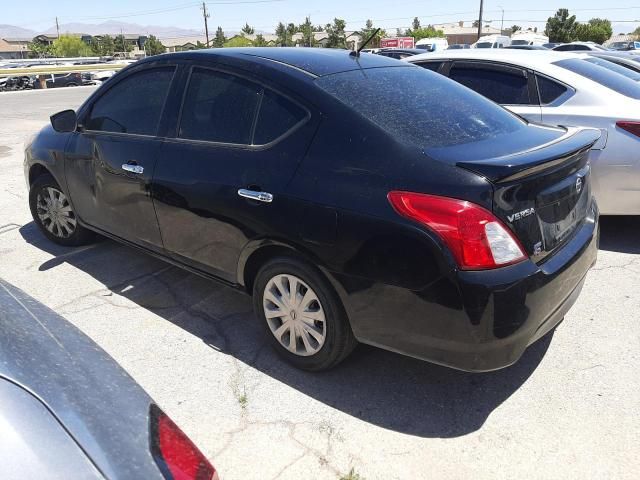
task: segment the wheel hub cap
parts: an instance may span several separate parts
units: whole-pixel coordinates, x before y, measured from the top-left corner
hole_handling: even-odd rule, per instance
[[[324,344],[326,337],[326,322],[324,311],[316,294],[306,283],[296,276],[283,274],[273,277],[266,285],[263,296],[263,307],[266,320],[272,333],[281,345],[292,353],[301,356],[309,356],[318,352]]]
[[[36,200],[36,211],[38,218],[43,226],[53,235],[60,238],[67,238],[73,234],[76,228],[77,222],[68,200],[64,193],[53,187],[44,187],[38,194]]]

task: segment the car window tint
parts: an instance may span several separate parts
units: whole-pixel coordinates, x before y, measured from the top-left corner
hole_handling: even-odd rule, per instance
[[[156,135],[159,122],[174,72],[174,67],[165,67],[145,70],[131,75],[119,81],[95,102],[92,107],[88,118],[85,122],[85,128],[89,130],[109,132],[149,135]]]
[[[554,62],[553,64],[589,79],[602,85],[616,92],[634,99],[640,99],[640,84],[632,79],[614,72],[609,69],[581,59],[567,59]]]
[[[634,71],[614,63],[606,59],[597,57],[591,57],[583,59],[586,61],[602,67],[624,76],[631,79],[635,81],[640,81],[640,73]]]
[[[306,111],[292,102],[282,96],[268,90],[265,90],[261,104],[255,131],[253,143],[257,145],[261,145],[266,144],[280,137],[295,126],[307,116]]]
[[[417,64],[424,68],[437,72],[440,67],[444,62],[423,62],[425,63],[421,63]]]
[[[423,68],[412,66],[402,67],[398,66],[345,72],[318,78],[316,84],[382,130],[394,136],[398,141],[424,148],[451,146],[495,138],[526,128],[526,124],[516,116],[483,97],[440,75]]]
[[[471,68],[454,64],[450,72],[450,78],[458,82],[500,104],[509,105],[530,104],[527,78],[523,75],[507,71],[490,68]]]
[[[549,104],[553,102],[567,91],[567,89],[564,85],[542,76],[536,76],[540,96],[540,100],[542,104]]]
[[[179,132],[179,138],[235,144],[250,144],[252,128],[262,88],[255,84],[239,77],[225,73],[203,69],[195,68],[191,74],[182,110]]]

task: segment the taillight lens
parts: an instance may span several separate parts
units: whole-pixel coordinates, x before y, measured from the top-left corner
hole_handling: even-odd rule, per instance
[[[396,211],[403,216],[426,226],[438,234],[451,251],[459,267],[465,270],[478,270],[495,268],[519,262],[526,258],[523,248],[510,231],[489,211],[473,203],[462,200],[425,194],[397,191],[388,193],[388,199]]]
[[[167,480],[219,480],[215,469],[193,443],[165,413],[152,403],[150,413],[150,421],[151,447],[154,458]]]
[[[617,127],[621,128],[628,132],[640,137],[640,122],[628,121],[620,121],[616,122]]]

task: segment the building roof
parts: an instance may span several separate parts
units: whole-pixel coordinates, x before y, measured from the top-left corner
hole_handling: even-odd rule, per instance
[[[5,39],[0,39],[0,52],[8,53],[11,52],[23,52],[27,50],[25,43],[13,43],[9,42]]]
[[[351,55],[349,51],[341,49],[319,48],[271,47],[247,47],[243,48],[203,49],[166,55],[196,59],[201,56],[220,57],[228,57],[250,61],[254,59],[265,59],[288,65],[316,76],[328,75],[352,70],[379,67],[403,67],[397,60],[379,55],[364,55],[357,58]]]
[[[464,22],[458,22],[454,23],[449,23],[437,24],[431,25],[437,30],[442,30],[445,35],[477,35],[478,27],[473,27],[471,23],[467,26],[464,25]],[[501,30],[500,29],[485,25],[482,29],[482,35],[501,34]]]

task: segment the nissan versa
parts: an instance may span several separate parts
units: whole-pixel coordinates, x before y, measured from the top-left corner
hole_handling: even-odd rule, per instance
[[[508,366],[521,356],[526,347],[558,324],[576,299],[597,253],[598,211],[591,194],[589,152],[600,131],[532,125],[472,91],[436,73],[380,56],[327,49],[261,48],[207,50],[149,57],[123,70],[95,92],[77,111],[59,112],[26,148],[25,173],[30,188],[29,203],[34,220],[49,240],[71,247],[90,241],[96,232],[252,294],[256,314],[277,350],[294,366],[312,371],[330,368],[345,358],[359,341],[463,370],[486,371]]]

